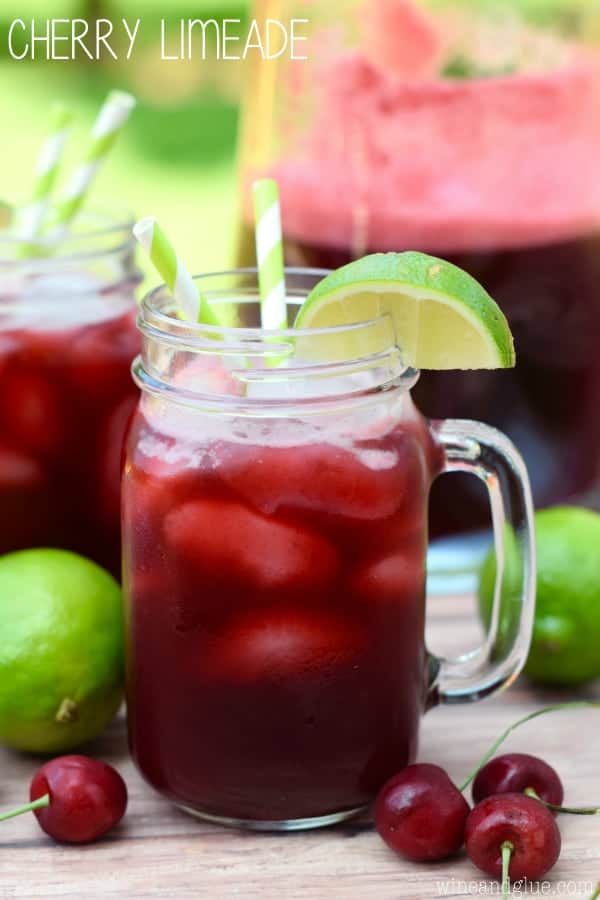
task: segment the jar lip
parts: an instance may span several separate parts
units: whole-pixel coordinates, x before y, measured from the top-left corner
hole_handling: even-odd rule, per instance
[[[185,404],[256,410],[281,410],[289,406],[293,396],[293,406],[321,408],[328,403],[362,402],[391,389],[410,390],[420,373],[406,364],[397,343],[392,317],[386,313],[354,323],[315,328],[264,329],[258,325],[240,325],[239,321],[260,322],[258,272],[254,266],[241,269],[196,275],[195,282],[206,287],[201,293],[213,303],[230,304],[237,324],[229,326],[208,325],[178,318],[175,300],[164,284],[156,288],[143,297],[138,323],[144,338],[141,364],[136,371],[136,380],[146,391]],[[330,271],[316,268],[288,267],[286,271],[286,298],[289,306],[299,305],[312,289]],[[229,397],[219,384],[216,393],[207,393],[202,366],[213,362],[243,389]],[[205,361],[194,371],[199,381],[193,386],[175,378],[182,374],[176,361],[179,353],[185,366],[190,353]],[[166,353],[154,352],[160,346]]]
[[[89,227],[76,231],[70,232],[65,236],[54,238],[45,235],[35,239],[35,243],[54,252],[49,256],[36,256],[29,258],[18,258],[13,252],[21,246],[31,244],[31,240],[9,232],[7,225],[0,232],[0,270],[9,270],[17,267],[35,271],[38,267],[49,268],[66,263],[82,262],[119,255],[135,247],[135,240],[132,230],[136,219],[130,210],[115,213],[101,209],[94,209],[77,216],[76,222],[80,226],[87,221]],[[111,236],[119,237],[118,243],[94,247],[95,242],[110,240]]]
[[[350,325],[336,325],[325,328],[281,328],[273,329],[234,325],[230,326],[208,325],[177,318],[162,311],[154,304],[158,298],[165,295],[167,284],[159,284],[143,297],[140,306],[143,314],[147,312],[153,324],[159,327],[163,323],[166,332],[173,334],[178,332],[185,333],[190,340],[194,340],[195,334],[201,342],[206,335],[217,337],[228,335],[234,338],[250,338],[265,335],[271,338],[278,335],[283,338],[290,337],[307,336],[311,334],[335,334],[344,331],[352,331],[364,327],[365,323],[361,322]],[[214,272],[202,272],[191,276],[195,283],[199,283],[204,280],[220,278],[230,278],[238,276],[258,277],[258,269],[254,266],[245,266],[238,269],[224,269]],[[286,277],[324,278],[331,273],[331,269],[296,266],[286,266],[285,271]]]
[[[210,339],[227,336],[233,339],[257,339],[263,336],[271,340],[277,337],[284,339],[324,335],[340,335],[346,333],[359,332],[375,323],[378,319],[367,319],[355,323],[315,328],[301,328],[287,327],[283,329],[266,329],[261,327],[243,326],[216,326],[179,319],[159,309],[155,303],[158,298],[167,296],[167,284],[160,284],[151,290],[142,298],[141,307],[143,323],[159,330],[163,324],[165,334],[185,336],[192,343],[195,339],[204,347],[207,335]],[[196,274],[192,276],[194,282],[198,283],[204,280],[237,276],[258,276],[257,267],[244,267],[232,270],[226,270]],[[286,277],[324,278],[331,273],[331,269],[295,267],[285,267]],[[297,297],[307,292],[296,292]]]

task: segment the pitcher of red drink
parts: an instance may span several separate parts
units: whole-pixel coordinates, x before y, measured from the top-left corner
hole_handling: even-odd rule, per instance
[[[389,317],[337,329],[261,331],[256,272],[246,270],[198,279],[199,291],[230,327],[205,326],[180,320],[171,297],[161,288],[144,299],[140,320],[144,349],[133,370],[143,394],[129,434],[123,486],[124,582],[127,611],[127,677],[130,747],[144,779],[183,809],[213,821],[256,828],[298,829],[338,822],[364,809],[387,778],[415,757],[420,716],[432,705],[476,700],[496,692],[516,676],[528,653],[534,605],[534,556],[530,491],[523,461],[505,436],[477,422],[452,421],[428,423],[415,408],[411,394],[420,373],[404,367]],[[488,486],[500,559],[505,540],[522,560],[523,584],[520,602],[503,611],[501,635],[495,621],[485,645],[455,660],[438,659],[427,651],[424,638],[428,495],[433,480],[443,471],[475,474]],[[299,304],[325,272],[290,269],[285,277],[292,321]]]
[[[89,556],[118,575],[120,568],[120,527],[119,504],[120,459],[125,428],[138,396],[130,377],[131,361],[139,349],[134,291],[140,279],[135,267],[131,223],[128,219],[89,214],[80,216],[76,230],[59,241],[41,240],[33,256],[31,244],[0,231],[0,553],[36,546],[51,546],[69,549]]]
[[[285,57],[259,64],[248,83],[240,160],[245,230],[238,261],[248,265],[254,258],[251,182],[258,176],[274,176],[280,187],[288,264],[337,267],[370,251],[422,250],[449,259],[474,276],[500,304],[514,333],[518,362],[512,373],[425,372],[415,389],[415,398],[426,415],[475,417],[502,429],[516,442],[529,467],[536,507],[567,501],[600,507],[600,418],[596,412],[600,388],[600,181],[596,175],[600,148],[600,6],[593,0],[542,0],[532,3],[497,0],[336,0],[335,4],[282,0],[277,15],[304,18],[302,60]],[[460,477],[437,484],[433,494],[432,533],[438,537],[487,525],[487,497],[476,481]],[[272,16],[268,0],[255,0],[254,15]]]

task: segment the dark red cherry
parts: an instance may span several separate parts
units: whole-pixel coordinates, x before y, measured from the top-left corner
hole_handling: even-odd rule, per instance
[[[48,794],[48,806],[33,809],[42,829],[57,841],[75,843],[89,842],[101,836],[120,821],[125,811],[127,803],[127,789],[121,776],[114,768],[102,762],[80,755],[67,755],[52,760],[43,765],[33,777],[30,789],[30,800],[35,801]]]
[[[437,766],[428,764],[416,764],[407,767],[389,780],[380,791],[375,804],[374,816],[376,829],[387,845],[400,854],[414,861],[430,861],[443,859],[457,852],[463,845],[465,824],[469,811],[468,803],[443,769]]]
[[[502,850],[504,845],[510,845],[511,851],[508,873],[511,880],[526,878],[532,880],[541,878],[552,868],[558,859],[561,847],[560,833],[554,817],[539,801],[519,793],[506,793],[485,798],[470,812],[466,822],[465,837],[466,850],[473,863],[483,871],[495,878],[500,879],[502,875]]]
[[[480,770],[473,783],[472,794],[475,805],[488,796],[507,793],[522,793],[532,788],[538,796],[547,803],[558,806],[562,805],[564,793],[561,781],[556,771],[540,758],[528,754],[512,753],[495,757]]]

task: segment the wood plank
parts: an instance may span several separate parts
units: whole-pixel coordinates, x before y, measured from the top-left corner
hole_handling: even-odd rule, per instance
[[[33,816],[23,816],[0,824],[0,898],[138,898],[153,897],[264,900],[391,900],[492,895],[492,886],[464,857],[427,867],[404,862],[387,849],[365,821],[331,829],[291,835],[260,835],[217,828],[201,822],[175,809],[143,783],[127,756],[124,719],[121,715],[100,739],[85,750],[119,767],[130,789],[129,812],[120,827],[96,844],[82,847],[57,846],[39,830]],[[521,678],[513,688],[498,698],[469,706],[439,708],[428,713],[423,722],[420,759],[444,765],[455,779],[463,779],[500,731],[520,716],[551,702],[574,699],[574,693],[535,689]],[[572,804],[600,803],[598,760],[600,710],[561,712],[536,720],[511,737],[506,748],[540,754],[558,769],[565,783],[567,798]],[[560,817],[564,851],[545,888],[533,887],[532,895],[589,898],[592,884],[600,880],[600,817]],[[429,642],[438,652],[453,653],[477,643],[479,630],[473,617],[473,598],[435,598],[430,604]],[[27,756],[0,749],[0,807],[9,808],[26,800],[29,780],[39,761]],[[577,698],[600,700],[600,684],[577,692]]]

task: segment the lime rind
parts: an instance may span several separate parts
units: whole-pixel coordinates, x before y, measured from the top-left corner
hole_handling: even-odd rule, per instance
[[[535,517],[537,556],[537,595],[533,638],[523,674],[536,683],[573,688],[600,678],[600,556],[596,551],[600,543],[600,515],[594,511],[573,506],[561,506],[537,511]],[[506,543],[500,617],[500,640],[511,639],[506,631],[512,607],[520,602],[522,564],[513,533]],[[481,567],[479,582],[479,610],[482,621],[487,630],[490,624],[496,573],[496,554],[492,549]]]
[[[374,254],[353,262],[331,273],[316,286],[305,301],[296,319],[295,327],[302,328],[350,324],[379,314],[390,313],[395,321],[397,336],[409,364],[431,369],[509,368],[515,365],[514,344],[507,320],[499,307],[481,284],[460,268],[439,258],[413,251],[401,253]],[[423,328],[430,329],[436,314],[426,310],[427,303],[435,304],[438,318],[451,316],[472,330],[471,347],[466,348],[448,334],[448,342],[444,344],[445,335],[441,334],[432,354],[420,352],[424,339]],[[357,306],[350,301],[360,295],[366,299],[357,318]]]
[[[110,574],[91,561],[65,550],[37,548],[8,553],[0,559],[0,629],[3,639],[0,649],[0,743],[26,752],[55,753],[70,750],[100,733],[113,717],[122,699],[123,665],[123,613],[120,587]]]

